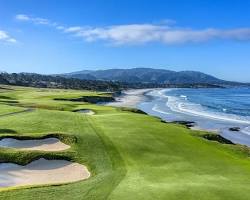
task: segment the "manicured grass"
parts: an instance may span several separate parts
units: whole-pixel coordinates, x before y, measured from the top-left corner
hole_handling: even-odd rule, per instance
[[[1,115],[5,115],[10,113],[22,111],[24,110],[24,108],[13,106],[6,105],[2,104],[0,104],[0,118],[1,116]]]
[[[181,126],[162,122],[158,119],[142,114],[131,112],[130,110],[107,107],[80,102],[60,101],[52,100],[58,98],[89,96],[90,92],[78,91],[42,90],[30,88],[14,88],[14,91],[8,91],[5,95],[15,97],[19,102],[16,106],[32,107],[36,108],[33,112],[21,113],[0,118],[0,128],[15,131],[14,135],[22,136],[26,135],[39,137],[51,133],[62,133],[76,137],[77,141],[71,142],[71,149],[61,152],[48,153],[38,152],[22,152],[9,149],[0,149],[0,157],[22,164],[42,156],[49,158],[66,158],[87,165],[92,174],[91,178],[87,180],[65,185],[14,189],[0,192],[0,199],[30,200],[34,199],[71,200],[91,199],[95,200],[104,199],[127,200],[138,199],[147,200],[164,199],[175,200],[179,199],[192,200],[229,200],[246,200],[250,199],[250,170],[249,149],[237,145],[221,144],[215,141],[209,141],[201,137],[205,133],[192,131]],[[70,112],[78,109],[91,109],[97,114],[89,116],[80,113]]]

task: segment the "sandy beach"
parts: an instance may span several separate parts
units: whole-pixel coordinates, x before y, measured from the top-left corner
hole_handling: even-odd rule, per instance
[[[139,103],[145,99],[145,98],[144,94],[154,89],[130,89],[132,90],[127,90],[122,92],[122,95],[114,99],[117,101],[113,102],[110,102],[104,105],[112,106],[121,107],[130,107],[135,108],[138,103]]]

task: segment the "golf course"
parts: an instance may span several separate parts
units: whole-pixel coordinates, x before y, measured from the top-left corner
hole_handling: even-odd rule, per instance
[[[66,200],[153,200],[157,199],[180,200],[250,200],[250,151],[248,147],[236,144],[227,144],[222,141],[216,141],[216,134],[191,130],[181,125],[164,122],[160,119],[146,114],[135,109],[106,106],[94,103],[107,100],[112,100],[112,93],[107,93],[83,90],[51,89],[0,85],[0,144],[8,140],[8,145],[0,145],[0,183],[0,200],[31,200],[35,199]],[[17,180],[21,180],[24,173],[36,173],[36,175],[43,176],[45,170],[54,170],[52,174],[57,174],[59,179],[48,180],[39,182],[41,177],[35,178],[35,176],[23,184],[15,184],[13,173],[10,169],[5,177],[1,172],[11,165],[15,166],[15,171],[18,175]],[[42,162],[41,167],[35,166],[34,162]],[[4,185],[5,178],[10,182],[8,186]],[[46,144],[46,148],[38,147]],[[55,165],[51,162],[59,161]]]

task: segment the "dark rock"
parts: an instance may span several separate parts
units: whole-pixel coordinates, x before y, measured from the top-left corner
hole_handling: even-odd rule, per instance
[[[135,113],[147,115],[147,113],[139,109],[135,108],[121,107],[122,108],[118,108],[122,111],[127,111]]]
[[[216,134],[206,134],[202,136],[204,137],[202,138],[208,139],[206,140],[216,141],[223,144],[235,144],[229,140],[225,138],[220,135]]]
[[[232,127],[228,129],[231,131],[237,132],[240,131],[240,127]]]
[[[187,127],[188,128],[194,127],[195,123],[196,122],[190,121],[172,121],[171,123],[183,125]]]

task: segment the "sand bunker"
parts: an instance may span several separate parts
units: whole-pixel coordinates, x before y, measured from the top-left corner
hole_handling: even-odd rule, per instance
[[[77,110],[76,112],[85,114],[90,115],[96,114],[91,110],[89,109],[80,109],[82,110]]]
[[[11,163],[0,163],[0,188],[16,186],[27,186],[34,185],[53,184],[57,184],[73,182],[82,180],[86,179],[90,177],[90,173],[85,166],[80,164],[62,160],[48,160],[41,158],[41,159],[34,161],[27,165],[23,166]]]
[[[70,146],[63,143],[58,139],[56,138],[51,138],[31,140],[21,140],[10,138],[5,138],[1,140],[0,141],[0,147],[16,148],[20,150],[31,150],[50,151],[60,151],[65,150],[70,148]]]

